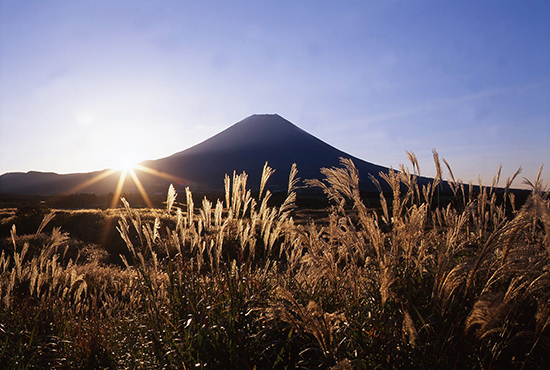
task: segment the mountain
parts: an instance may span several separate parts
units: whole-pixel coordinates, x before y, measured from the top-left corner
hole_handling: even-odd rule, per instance
[[[258,188],[263,167],[266,161],[276,170],[267,185],[273,191],[287,189],[288,175],[292,164],[296,162],[301,179],[322,178],[319,168],[339,166],[339,157],[351,158],[361,174],[361,188],[366,191],[377,191],[369,178],[369,174],[377,176],[380,171],[387,172],[388,168],[361,160],[335,148],[303,130],[277,114],[268,114],[248,117],[203,142],[185,150],[164,158],[142,162],[135,172],[148,193],[165,192],[171,182],[180,192],[187,185],[193,190],[208,191],[223,190],[225,174],[240,173],[245,170],[249,176],[247,185],[251,188]],[[0,176],[0,193],[41,194],[57,194],[83,192],[100,194],[114,192],[121,173],[110,170],[98,171],[99,172],[61,175],[52,173],[31,172],[25,173],[8,173]],[[138,191],[134,182],[128,175],[124,187],[125,191]]]
[[[231,175],[235,169],[238,173],[245,171],[249,176],[248,185],[258,187],[265,162],[277,171],[270,178],[269,185],[273,190],[287,188],[289,171],[293,163],[297,164],[301,179],[320,178],[320,168],[338,166],[340,157],[351,158],[362,174],[364,179],[368,179],[368,173],[377,174],[381,171],[387,171],[387,168],[363,161],[333,147],[310,134],[278,115],[254,115],[246,118],[200,144],[166,158],[144,162],[144,166],[192,180],[196,187],[216,190],[223,189],[223,180],[226,173]],[[370,185],[371,181],[367,180],[365,185]]]

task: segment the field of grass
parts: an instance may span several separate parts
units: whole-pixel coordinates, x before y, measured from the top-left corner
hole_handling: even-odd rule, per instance
[[[226,178],[226,196],[216,202],[194,200],[190,191],[179,195],[170,187],[165,209],[134,209],[124,200],[124,208],[117,210],[46,213],[33,231],[20,232],[16,210],[4,210],[3,224],[14,223],[10,237],[3,240],[0,262],[0,368],[125,369],[265,369],[300,368],[369,369],[374,368],[467,369],[540,369],[550,362],[550,207],[547,188],[537,179],[531,184],[531,195],[520,208],[509,190],[515,175],[497,192],[498,174],[492,186],[474,189],[457,181],[447,165],[453,198],[442,206],[437,200],[443,172],[435,153],[438,175],[430,186],[417,186],[419,166],[411,153],[412,172],[405,168],[382,176],[394,191],[390,197],[381,193],[377,210],[367,207],[359,192],[357,172],[351,161],[342,160],[342,168],[322,169],[327,180],[308,183],[323,190],[331,204],[326,217],[296,218],[297,169],[292,168],[286,200],[274,207],[265,186],[272,170],[266,165],[259,193],[253,197],[244,174]],[[100,246],[115,236],[120,244],[108,251]],[[63,222],[72,223],[73,235],[64,232]]]

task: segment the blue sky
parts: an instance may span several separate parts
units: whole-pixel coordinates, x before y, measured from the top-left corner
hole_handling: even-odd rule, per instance
[[[5,1],[0,2],[0,172],[52,171],[61,173],[93,171],[120,165],[125,162],[160,158],[193,146],[253,113],[277,113],[326,142],[357,157],[378,164],[395,167],[407,161],[406,151],[414,151],[419,158],[423,176],[436,174],[430,154],[433,147],[449,161],[457,178],[476,183],[479,175],[489,184],[502,162],[504,179],[523,166],[522,176],[534,179],[541,164],[545,164],[544,179],[548,184],[550,165],[550,1],[171,1]]]

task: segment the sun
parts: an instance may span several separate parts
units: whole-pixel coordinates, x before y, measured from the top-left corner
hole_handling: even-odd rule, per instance
[[[153,205],[144,187],[134,169],[140,168],[145,168],[137,163],[126,159],[127,158],[120,157],[117,164],[111,171],[115,172],[120,170],[120,176],[115,190],[113,199],[111,203],[110,208],[115,208],[117,205],[120,197],[122,193],[125,182],[127,177],[130,177],[137,188],[143,199],[148,208],[153,208]]]
[[[122,158],[118,158],[114,164],[113,169],[120,171],[127,172],[132,170],[136,167],[138,163],[128,158],[120,157]]]

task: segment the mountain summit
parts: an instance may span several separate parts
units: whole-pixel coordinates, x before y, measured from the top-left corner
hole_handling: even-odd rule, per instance
[[[268,187],[274,191],[286,189],[290,169],[293,163],[297,164],[299,175],[302,179],[323,178],[320,172],[321,167],[340,166],[340,157],[352,159],[361,176],[361,187],[368,192],[376,190],[369,177],[369,173],[376,176],[382,171],[387,172],[388,168],[373,164],[354,157],[333,147],[303,130],[277,114],[251,115],[216,135],[190,148],[161,159],[146,161],[140,164],[149,171],[136,169],[135,171],[147,193],[166,191],[171,182],[181,191],[188,185],[192,190],[209,191],[223,190],[225,174],[240,173],[244,171],[249,175],[248,186],[253,189],[258,188],[265,161],[276,170],[268,182]],[[10,173],[0,176],[0,193],[47,194],[59,194],[75,192],[100,193],[113,192],[119,176],[112,171],[106,170],[92,173],[60,175],[49,173],[32,172],[26,173]],[[127,179],[125,185],[126,191],[135,191],[135,186],[131,179]]]

